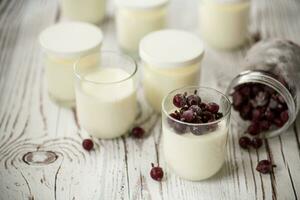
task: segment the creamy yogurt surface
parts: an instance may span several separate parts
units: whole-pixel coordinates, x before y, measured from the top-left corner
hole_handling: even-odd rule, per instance
[[[92,135],[102,139],[114,138],[122,135],[128,130],[134,121],[137,110],[137,106],[136,91],[133,80],[127,72],[119,68],[101,68],[96,71],[89,72],[84,77],[84,81],[80,81],[76,88],[76,100],[79,120],[82,127]]]
[[[174,132],[172,128],[170,128],[167,122],[163,122],[163,149],[165,158],[167,163],[172,170],[179,176],[185,179],[194,181],[201,180],[208,178],[218,172],[224,163],[225,159],[227,138],[228,132],[228,128],[225,121],[223,121],[218,124],[218,128],[214,131],[206,134],[197,136],[190,132],[181,135]]]

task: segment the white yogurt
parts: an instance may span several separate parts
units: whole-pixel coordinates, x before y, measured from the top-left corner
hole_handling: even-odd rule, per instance
[[[167,163],[172,170],[179,176],[185,179],[194,181],[201,180],[205,179],[210,177],[220,170],[225,160],[228,129],[224,121],[219,123],[218,128],[214,131],[207,134],[202,135],[198,136],[194,135],[191,132],[180,135],[176,133],[170,128],[166,122],[163,122],[163,149],[165,158]]]
[[[200,65],[204,52],[202,44],[198,38],[192,34],[184,31],[176,30],[163,30],[155,32],[149,34],[142,39],[139,50],[141,58],[143,62],[143,85],[146,98],[150,105],[159,113],[161,109],[161,103],[164,96],[174,89],[189,85],[198,85],[200,77]]]
[[[86,74],[83,81],[78,81],[76,88],[76,102],[79,121],[81,126],[90,134],[98,138],[107,139],[118,137],[126,133],[133,123],[135,119],[137,111],[137,104],[136,89],[133,80],[129,79],[122,81],[130,76],[125,70],[118,68],[100,68],[96,71],[93,71]],[[117,83],[111,83],[113,82],[119,82]]]
[[[44,51],[45,58],[44,61],[46,69],[46,75],[48,91],[50,96],[53,100],[61,105],[70,106],[74,104],[75,96],[73,78],[73,63],[81,57],[81,56],[92,55],[99,51],[101,46],[103,36],[101,30],[97,27],[86,23],[74,22],[68,22],[66,23],[59,23],[44,30],[40,35],[39,41]],[[95,60],[91,57],[90,63]]]
[[[91,23],[97,24],[101,22],[104,18],[105,14],[106,1],[104,0],[62,0],[61,2],[62,8],[62,12],[64,16],[71,20],[88,22]]]
[[[165,28],[166,24],[166,5],[168,0],[146,0],[142,1],[138,0],[119,0],[117,2],[116,21],[117,39],[120,46],[123,50],[129,53],[135,54],[138,52],[138,48],[140,40],[147,34],[153,31],[159,30]]]
[[[204,40],[210,45],[215,48],[220,49],[231,49],[236,48],[242,45],[247,41],[248,33],[249,15],[250,5],[250,1],[246,0],[214,0],[210,1],[206,0],[202,0],[199,6],[200,26],[201,34]]]

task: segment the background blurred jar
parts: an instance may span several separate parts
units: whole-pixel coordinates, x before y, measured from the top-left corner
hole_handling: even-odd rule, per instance
[[[117,2],[116,21],[117,39],[120,46],[122,50],[130,54],[138,54],[138,46],[141,39],[147,34],[153,31],[162,29],[166,27],[166,17],[167,11],[166,7],[169,0],[143,0],[145,1],[137,0],[118,0]]]
[[[106,2],[105,0],[61,0],[62,10],[63,15],[68,18],[68,19],[78,21],[82,21],[97,24],[102,22],[104,18],[105,14]]]
[[[169,30],[167,29],[150,33],[141,40],[139,52],[143,65],[143,86],[145,95],[148,102],[157,112],[161,112],[161,103],[164,96],[174,89],[190,85],[198,85],[200,77],[200,64],[202,60],[204,52],[202,44],[199,38],[189,32],[178,30]]]
[[[203,39],[211,46],[218,49],[233,49],[243,45],[247,41],[248,33],[250,2],[249,0],[201,0],[199,4],[199,9],[200,31]]]
[[[64,106],[71,106],[75,105],[75,99],[73,71],[73,65],[80,57],[94,54],[100,51],[103,37],[102,32],[98,27],[87,23],[79,22],[63,22],[49,27],[41,32],[39,39],[40,44],[44,52],[44,63],[46,70],[45,74],[46,76],[49,96],[57,103]],[[89,65],[98,59],[94,56],[90,56],[85,65]]]

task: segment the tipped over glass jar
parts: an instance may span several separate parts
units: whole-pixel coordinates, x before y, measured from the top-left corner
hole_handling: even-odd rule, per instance
[[[233,119],[241,119],[249,123],[245,123],[245,132],[254,137],[271,137],[276,136],[287,130],[289,126],[293,123],[299,110],[300,96],[300,85],[298,82],[300,79],[300,46],[291,41],[280,39],[272,39],[274,40],[265,41],[258,43],[249,50],[246,56],[245,63],[242,67],[243,72],[241,73],[232,80],[228,88],[227,93],[231,98],[234,110],[233,115]]]

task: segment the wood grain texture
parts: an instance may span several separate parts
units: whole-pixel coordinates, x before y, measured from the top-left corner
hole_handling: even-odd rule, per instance
[[[239,123],[232,119],[226,163],[220,172],[210,179],[200,182],[191,182],[180,179],[167,168],[161,149],[161,129],[160,116],[154,113],[146,104],[140,89],[139,94],[141,111],[136,123],[144,127],[148,135],[143,141],[125,137],[113,140],[95,140],[95,151],[88,153],[81,148],[82,139],[88,137],[87,133],[81,131],[76,116],[76,111],[58,107],[50,101],[47,93],[42,60],[42,54],[37,41],[38,33],[48,26],[62,20],[58,2],[51,0],[1,0],[0,5],[0,110],[0,200],[20,200],[24,199],[51,200],[142,199],[164,200],[171,199],[222,199],[226,200],[267,199],[290,200],[300,198],[300,119],[285,133],[278,137],[266,140],[263,148],[257,151],[246,151],[239,148],[237,138],[243,131]],[[253,0],[250,29],[252,33],[259,33],[263,39],[274,37],[284,37],[300,43],[299,33],[300,29],[300,0]],[[224,91],[232,78],[240,71],[238,67],[251,43],[238,51],[230,52],[219,52],[207,47],[207,52],[203,63],[201,85],[214,87]],[[180,0],[173,0],[170,5],[169,26],[197,33],[197,0],[184,1]],[[101,27],[105,35],[103,49],[120,51],[116,43],[112,1],[109,1],[107,18]],[[254,170],[259,159],[271,158],[277,165],[274,175],[261,175]],[[166,179],[162,182],[153,181],[149,175],[151,162],[158,163],[165,169]]]

